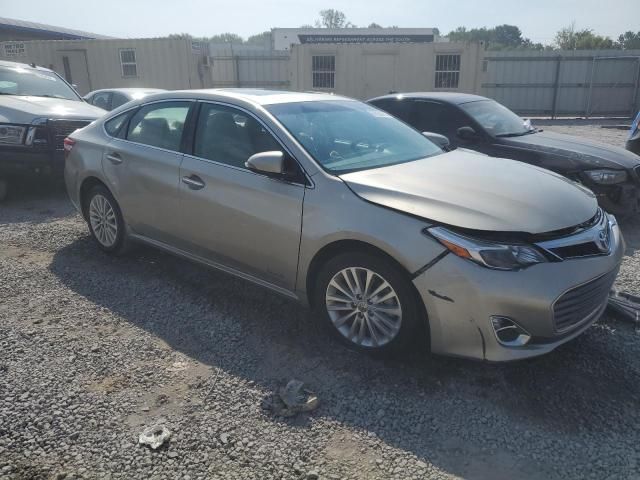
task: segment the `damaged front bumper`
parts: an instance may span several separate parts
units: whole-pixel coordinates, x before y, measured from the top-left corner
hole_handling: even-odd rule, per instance
[[[624,241],[618,226],[612,228],[611,249],[609,254],[538,264],[519,271],[499,271],[486,268],[449,253],[414,279],[414,283],[424,302],[429,319],[431,349],[433,353],[465,357],[491,361],[511,361],[541,355],[578,336],[600,317],[607,305],[608,293],[618,271],[624,251]],[[496,331],[496,318],[507,319],[529,336],[525,343],[502,341]],[[586,305],[581,301],[588,298],[593,302],[586,312],[576,307]],[[567,314],[575,316],[566,324]]]
[[[597,185],[588,187],[593,191],[597,198],[599,205],[608,212],[618,216],[631,216],[640,213],[640,185],[629,182],[621,184],[608,186]]]

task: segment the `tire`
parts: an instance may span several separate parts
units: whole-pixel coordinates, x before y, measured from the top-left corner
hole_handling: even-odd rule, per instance
[[[85,205],[86,219],[91,235],[101,250],[107,253],[118,255],[125,253],[128,248],[128,242],[126,236],[126,228],[121,210],[117,202],[107,188],[101,185],[92,187],[87,196]]]
[[[381,256],[357,252],[346,252],[338,255],[327,262],[320,270],[315,282],[314,303],[316,311],[330,331],[340,340],[352,349],[374,353],[397,353],[408,350],[416,338],[421,338],[422,310],[419,306],[417,295],[407,275],[392,261]],[[368,276],[370,285],[365,289]],[[359,280],[359,286],[355,281],[355,275]]]

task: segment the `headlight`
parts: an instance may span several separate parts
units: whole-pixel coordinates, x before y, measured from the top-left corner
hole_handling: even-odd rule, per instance
[[[518,270],[535,264],[547,262],[545,255],[535,247],[528,245],[506,244],[496,243],[475,239],[455,233],[443,227],[433,227],[425,230],[450,251],[459,257],[464,258],[489,268],[501,270]]]
[[[24,134],[26,127],[22,126],[14,125],[0,124],[0,144],[20,145],[22,142]]]
[[[627,175],[626,171],[622,170],[612,170],[603,169],[599,170],[593,170],[585,171],[584,174],[594,182],[600,184],[606,184],[608,185],[621,183],[627,180]]]

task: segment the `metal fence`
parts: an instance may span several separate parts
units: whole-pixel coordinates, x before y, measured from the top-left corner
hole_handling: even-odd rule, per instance
[[[209,49],[209,57],[212,87],[244,87],[286,89],[290,86],[289,75],[289,52],[274,51],[269,48],[259,48],[236,45],[222,45],[210,44]]]
[[[483,61],[481,90],[483,95],[493,98],[520,114],[546,116],[578,115],[583,116],[631,116],[640,109],[640,50],[628,51],[568,51],[534,52],[513,51],[505,52],[487,52]]]

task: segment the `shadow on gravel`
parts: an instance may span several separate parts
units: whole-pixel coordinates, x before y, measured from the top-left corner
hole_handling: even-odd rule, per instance
[[[530,430],[552,432],[558,444],[579,432],[589,432],[607,437],[634,433],[639,419],[637,400],[640,396],[638,363],[623,347],[624,338],[606,333],[606,329],[595,327],[576,340],[544,358],[512,364],[496,365],[416,354],[400,360],[382,360],[351,352],[330,339],[306,310],[253,285],[147,248],[140,248],[127,257],[115,258],[101,254],[87,236],[57,251],[50,268],[63,284],[96,304],[109,309],[134,326],[145,329],[191,358],[272,389],[293,377],[307,382],[319,395],[323,404],[316,414],[374,433],[387,443],[413,453],[456,475],[472,478],[509,478],[507,471],[500,474],[500,465],[509,461],[532,478],[548,478],[537,461],[484,455],[484,448],[490,448],[492,438],[525,438]],[[484,468],[468,461],[470,457],[489,457],[484,469],[493,475],[477,475]],[[286,422],[306,429],[305,420]]]
[[[35,176],[33,177],[17,177],[9,180],[9,195],[4,201],[0,201],[0,223],[13,223],[25,221],[28,217],[29,223],[40,223],[50,221],[67,216],[75,211],[68,199],[65,186],[62,179],[43,176]],[[1,214],[12,209],[16,210],[15,215],[7,216]],[[37,214],[36,218],[33,213]]]

